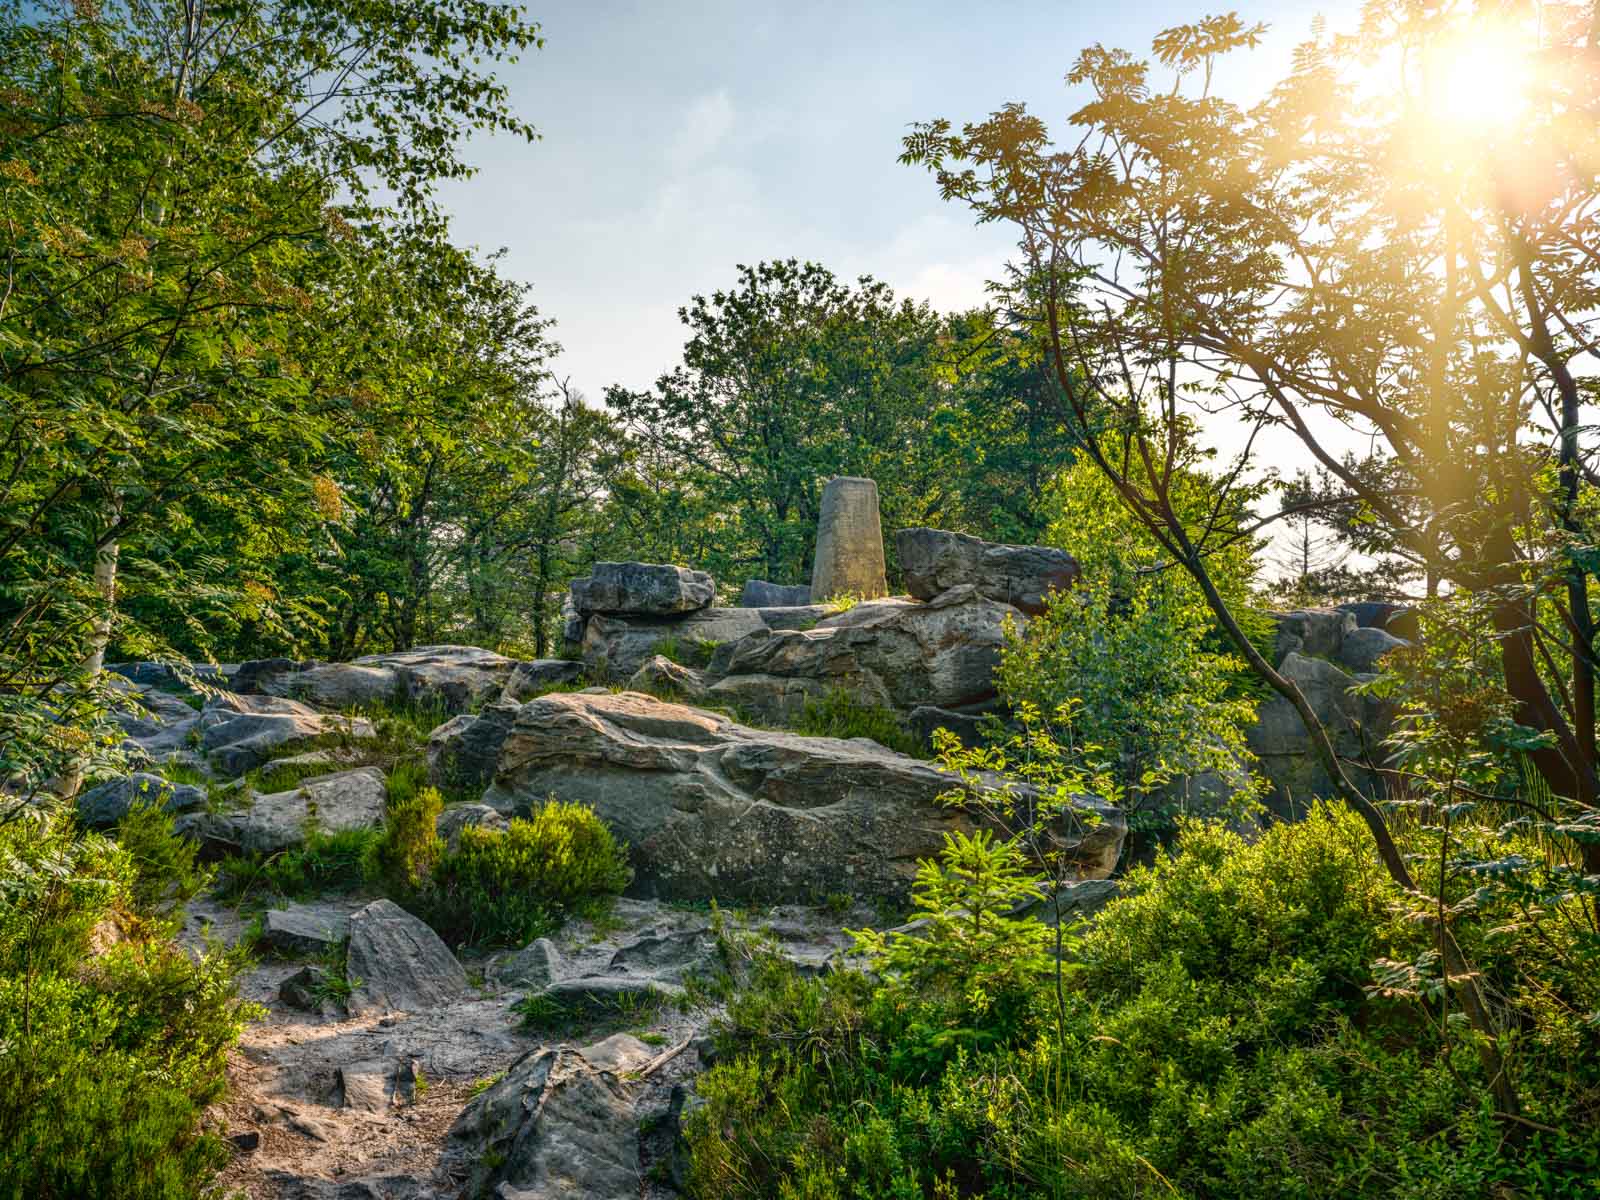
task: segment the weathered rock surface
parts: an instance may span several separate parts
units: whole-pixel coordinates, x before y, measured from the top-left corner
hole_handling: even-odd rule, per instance
[[[1077,562],[1067,551],[1054,548],[990,543],[966,534],[921,527],[901,530],[893,536],[907,592],[918,599],[930,600],[957,586],[972,585],[980,596],[1011,605],[1033,616],[1045,612],[1050,591],[1070,589],[1080,573]]]
[[[460,714],[434,729],[429,736],[427,750],[430,783],[444,791],[481,791],[492,778],[501,745],[520,706],[510,702],[498,702],[486,706],[479,714]]]
[[[584,625],[581,651],[592,678],[619,683],[625,682],[659,651],[662,643],[670,639],[686,652],[701,652],[707,658],[718,646],[761,631],[809,628],[835,612],[825,604],[798,608],[706,608],[680,617],[593,615]]]
[[[346,975],[355,985],[350,1000],[349,1009],[357,1015],[377,1011],[421,1012],[457,999],[467,988],[464,969],[432,929],[388,899],[377,899],[350,917]]]
[[[262,919],[262,940],[277,953],[288,955],[314,955],[324,953],[342,944],[348,933],[349,917],[341,909],[313,904],[295,904],[287,908],[266,911]]]
[[[458,845],[462,830],[471,827],[485,826],[503,832],[508,826],[507,818],[497,810],[487,805],[477,803],[453,804],[444,809],[436,822],[436,832],[449,849],[453,849]]]
[[[1335,660],[1339,657],[1345,636],[1358,628],[1356,615],[1336,608],[1310,608],[1275,614],[1278,626],[1275,657],[1280,663],[1291,653],[1297,653],[1305,657]]]
[[[636,892],[673,897],[806,898],[833,893],[904,898],[920,860],[938,854],[946,831],[973,827],[969,815],[937,802],[954,780],[931,766],[864,740],[814,738],[745,728],[715,714],[633,693],[549,695],[524,705],[504,743],[494,785],[483,800],[504,812],[526,812],[552,794],[590,804],[629,846],[636,872]],[[1099,817],[1099,825],[1068,840],[1086,876],[1101,877],[1113,868],[1126,825],[1116,810],[1085,796],[1081,811]]]
[[[877,484],[869,478],[843,476],[830,479],[823,489],[820,501],[810,594],[813,603],[823,603],[843,594],[872,599],[888,593]]]
[[[575,682],[583,675],[584,667],[583,662],[567,659],[538,659],[517,663],[506,680],[501,696],[503,700],[519,703],[524,702],[555,687]]]
[[[547,987],[565,974],[562,956],[555,944],[549,938],[539,938],[524,948],[497,963],[494,974],[499,981],[507,985],[539,990]]]
[[[1363,765],[1369,758],[1381,764],[1384,753],[1381,745],[1393,719],[1386,703],[1348,691],[1358,680],[1333,662],[1291,651],[1277,669],[1299,687],[1315,713],[1322,719],[1336,753],[1361,782],[1367,774]],[[1332,795],[1332,781],[1314,754],[1312,742],[1297,711],[1287,699],[1274,695],[1260,705],[1256,724],[1247,729],[1247,743],[1274,788],[1273,807],[1284,816],[1301,815],[1314,797]]]
[[[597,562],[590,576],[574,580],[569,587],[574,609],[583,614],[669,615],[686,613],[708,607],[715,596],[715,581],[706,572],[665,564]]]
[[[994,673],[1004,641],[1003,628],[1007,616],[1021,623],[1025,618],[1013,607],[977,595],[972,585],[962,585],[925,604],[899,599],[864,602],[821,620],[814,629],[803,631],[760,631],[717,649],[708,671],[714,696],[723,683],[739,677],[808,681],[810,694],[843,687],[863,702],[910,711],[923,705],[956,710],[994,699]],[[759,688],[746,684],[740,691],[754,712],[780,717],[793,700],[793,689],[785,690],[774,703],[759,703]]]
[[[158,805],[169,813],[180,814],[204,809],[208,799],[206,790],[198,786],[172,783],[158,775],[140,772],[96,786],[81,793],[77,799],[78,815],[83,824],[93,828],[107,828],[117,823],[135,803]]]
[[[636,1076],[651,1063],[657,1052],[629,1034],[619,1034],[583,1049],[564,1047],[535,1049],[516,1061],[501,1080],[466,1105],[450,1134],[471,1169],[467,1194],[496,1196],[506,1200],[560,1200],[581,1196],[589,1200],[637,1200],[642,1182],[636,1107],[643,1088]]]
[[[222,693],[208,701],[197,722],[202,747],[213,765],[228,774],[236,776],[294,749],[323,738],[338,735],[350,738],[371,738],[375,732],[369,720],[324,714],[303,703],[273,696]]]
[[[113,716],[126,737],[122,747],[135,759],[162,761],[181,755],[187,748],[199,720],[199,713],[180,695],[153,686],[139,687],[129,683],[124,687]]]
[[[500,694],[518,665],[517,661],[474,646],[439,645],[359,658],[350,662],[328,663],[282,659],[258,660],[241,664],[235,686],[243,692],[303,700],[322,708],[335,709],[389,702],[403,702],[437,706],[456,713]]]
[[[191,814],[179,819],[179,829],[216,848],[258,854],[270,854],[302,845],[312,824],[324,834],[382,826],[386,799],[385,775],[378,767],[368,767],[305,779],[294,789],[268,794],[252,793],[245,804],[234,811]]]
[[[984,711],[960,712],[925,704],[912,710],[906,720],[910,728],[924,743],[932,745],[934,730],[943,729],[957,735],[965,746],[975,746],[981,742],[983,722],[986,715]]]
[[[278,999],[286,1006],[308,1012],[320,1012],[324,1006],[324,1000],[333,982],[330,972],[324,967],[314,964],[307,964],[281,982],[278,989]]]
[[[792,585],[775,584],[764,580],[751,579],[744,584],[738,602],[738,608],[792,607],[806,606],[811,603],[811,588],[808,584]]]
[[[1343,639],[1340,657],[1343,664],[1358,674],[1374,673],[1381,669],[1379,660],[1392,650],[1409,645],[1409,643],[1378,627],[1360,627],[1355,630],[1346,633]]]
[[[651,692],[657,694],[671,694],[690,700],[702,698],[707,690],[703,672],[676,662],[661,655],[653,655],[629,678],[628,685],[630,690]]]

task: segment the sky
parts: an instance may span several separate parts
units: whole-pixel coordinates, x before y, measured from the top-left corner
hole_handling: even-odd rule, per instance
[[[793,0],[560,0],[528,8],[547,38],[545,47],[502,71],[514,105],[543,135],[537,144],[482,137],[467,151],[480,173],[443,191],[458,241],[505,253],[501,270],[533,285],[533,301],[557,323],[555,372],[595,401],[611,383],[642,389],[678,362],[685,336],[676,312],[691,296],[733,284],[737,264],[790,256],[820,262],[843,279],[871,273],[904,294],[949,311],[983,303],[985,281],[1000,275],[1013,241],[1003,227],[975,227],[964,208],[943,202],[927,172],[895,162],[910,123],[943,116],[960,125],[1018,99],[1064,134],[1076,103],[1063,78],[1080,49],[1098,42],[1146,53],[1156,31],[1227,7],[1140,0],[992,0],[988,3]],[[1320,11],[1336,25],[1354,0],[1233,0],[1243,19],[1269,23],[1268,42],[1236,63],[1245,87],[1263,88],[1286,71],[1290,52]]]

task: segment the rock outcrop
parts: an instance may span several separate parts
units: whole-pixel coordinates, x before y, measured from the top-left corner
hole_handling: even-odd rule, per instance
[[[583,675],[584,667],[580,661],[565,659],[538,659],[516,664],[506,681],[501,696],[503,700],[521,703],[556,687],[576,682]]]
[[[285,753],[329,737],[370,738],[375,732],[369,720],[325,714],[304,703],[278,697],[221,693],[209,700],[196,722],[201,746],[213,766],[229,775],[239,775]]]
[[[710,605],[715,595],[715,581],[706,572],[665,564],[599,562],[594,564],[591,575],[572,581],[570,593],[575,609],[580,613],[670,616],[696,611]]]
[[[497,702],[487,706],[477,714],[460,714],[434,729],[429,735],[427,753],[430,783],[446,792],[480,791],[492,779],[500,748],[520,706],[509,702]]]
[[[283,659],[257,660],[241,664],[234,681],[238,692],[301,700],[324,709],[397,702],[437,706],[448,712],[459,712],[500,695],[518,666],[517,661],[484,649],[469,646],[439,645],[359,658],[349,662],[329,663]]]
[[[634,693],[549,694],[522,707],[502,745],[496,777],[483,801],[505,813],[527,812],[551,795],[590,804],[629,846],[639,894],[689,898],[804,899],[836,892],[904,899],[920,860],[938,854],[946,831],[973,827],[971,816],[938,800],[955,786],[953,778],[925,763],[866,741],[813,738],[746,728],[716,714]],[[1078,810],[1092,827],[1062,832],[1086,877],[1103,877],[1113,868],[1126,827],[1119,812],[1085,796]]]
[[[813,629],[802,631],[761,631],[717,648],[708,669],[711,696],[737,697],[752,711],[775,720],[793,715],[795,702],[836,687],[844,688],[861,701],[909,712],[924,705],[957,711],[995,699],[993,676],[1004,640],[1003,629],[1008,616],[1019,623],[1026,620],[1015,608],[980,596],[969,584],[949,591],[927,604],[895,598],[864,602],[820,620]]]
[[[928,528],[913,528],[896,531],[894,541],[907,592],[921,600],[931,600],[952,588],[970,584],[980,596],[1014,606],[1031,616],[1044,613],[1050,591],[1069,589],[1079,576],[1078,564],[1069,553],[1056,548],[989,543],[965,534]]]
[[[593,679],[624,683],[670,641],[685,655],[706,658],[719,646],[756,633],[810,627],[836,611],[825,604],[798,608],[707,608],[679,617],[595,614],[584,621],[580,651]]]

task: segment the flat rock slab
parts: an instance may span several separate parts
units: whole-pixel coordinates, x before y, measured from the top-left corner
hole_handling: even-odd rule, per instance
[[[338,736],[359,740],[376,736],[369,720],[324,714],[307,705],[287,698],[223,693],[210,699],[197,722],[201,745],[212,765],[230,775],[238,775],[318,740]]]
[[[462,966],[430,927],[389,900],[381,898],[350,917],[347,976],[355,985],[348,1007],[357,1015],[379,1011],[421,1012],[446,1004],[464,994],[468,983]]]
[[[348,935],[349,915],[335,908],[319,905],[293,905],[286,909],[269,910],[263,915],[262,938],[265,943],[280,954],[293,955],[309,955],[322,954],[342,944]]]

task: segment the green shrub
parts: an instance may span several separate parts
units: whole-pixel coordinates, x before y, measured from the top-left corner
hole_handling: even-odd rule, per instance
[[[1430,930],[1399,917],[1398,895],[1374,857],[1362,823],[1344,810],[1317,809],[1304,823],[1275,826],[1251,845],[1216,824],[1184,822],[1176,852],[1128,875],[1124,895],[1068,946],[1070,991],[1062,1020],[1048,983],[984,979],[1009,959],[1024,966],[1036,952],[1039,932],[993,924],[983,952],[953,937],[975,911],[997,909],[1000,895],[961,897],[979,874],[951,859],[917,886],[925,913],[942,906],[924,936],[868,943],[872,974],[844,970],[812,980],[773,960],[753,972],[715,1031],[722,1058],[697,1086],[706,1103],[687,1120],[691,1193],[698,1196],[975,1197],[1424,1198],[1589,1195],[1600,1160],[1600,1063],[1592,1028],[1581,1034],[1524,1007],[1515,1067],[1529,1125],[1496,1120],[1470,1034],[1440,1013],[1374,986],[1374,962],[1387,954],[1409,961],[1431,944]],[[1501,997],[1526,984],[1510,969],[1485,981]],[[1008,989],[1020,1000],[1008,1009],[993,1000]],[[1531,954],[1514,965],[1524,973],[1538,967]]]
[[[864,737],[890,749],[913,756],[926,757],[928,751],[922,740],[911,731],[897,713],[887,707],[865,703],[844,688],[833,688],[820,698],[807,701],[795,728],[804,735],[846,739]]]
[[[436,831],[437,821],[443,809],[443,800],[438,790],[427,786],[417,789],[406,787],[395,788],[391,774],[391,787],[387,804],[384,834],[375,846],[373,875],[393,893],[402,896],[411,894],[422,886],[443,851],[443,844]]]
[[[131,905],[140,916],[169,920],[177,909],[202,891],[211,881],[214,872],[198,864],[198,843],[175,833],[175,820],[160,804],[136,802],[118,823],[115,833],[117,842],[130,859],[134,870],[130,893]]]
[[[561,916],[595,900],[619,892],[631,878],[622,849],[604,823],[585,805],[550,800],[527,819],[513,819],[505,831],[472,825],[462,830],[457,848],[439,857],[423,894],[430,923],[447,939],[458,944],[520,945],[553,929]]]
[[[0,1197],[51,1200],[192,1200],[210,1192],[209,1179],[228,1159],[225,1141],[200,1127],[204,1109],[223,1094],[225,1054],[255,1010],[238,999],[236,978],[245,958],[211,949],[197,959],[170,942],[163,924],[142,926],[158,935],[137,937],[96,955],[90,937],[136,895],[142,883],[135,853],[95,835],[74,838],[67,821],[21,820],[0,827],[0,858],[7,866],[0,884]],[[155,827],[136,818],[133,827],[148,833]]]
[[[268,856],[236,855],[225,858],[218,866],[218,893],[221,898],[236,903],[251,897],[262,899],[275,896],[287,899],[302,900],[333,892],[355,891],[368,882],[385,832],[375,828],[360,828],[327,833],[309,828],[301,846]]]

